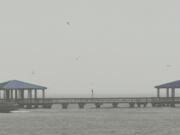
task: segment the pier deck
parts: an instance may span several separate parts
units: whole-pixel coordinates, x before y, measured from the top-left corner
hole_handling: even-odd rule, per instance
[[[64,109],[68,108],[68,105],[71,104],[78,104],[79,106],[79,108],[85,108],[83,107],[87,104],[94,104],[96,108],[100,108],[102,104],[113,104],[111,105],[115,108],[118,107],[119,104],[128,104],[130,108],[135,107],[145,107],[149,104],[153,105],[151,106],[153,107],[157,107],[166,106],[175,107],[175,104],[180,104],[180,97],[170,98],[163,97],[159,98],[155,97],[138,97],[134,98],[128,97],[121,97],[119,98],[49,98],[41,99],[43,98],[31,99],[22,99],[18,100],[10,99],[12,101],[17,103],[22,107],[26,106],[26,108],[37,108],[38,106],[42,106],[45,108],[52,108],[50,107],[54,104],[61,104]]]

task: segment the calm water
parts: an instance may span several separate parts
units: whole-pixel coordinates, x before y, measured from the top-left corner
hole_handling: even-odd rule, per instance
[[[92,108],[88,108],[81,110],[76,107],[71,107],[70,109],[64,110],[61,109],[59,105],[50,110],[46,109],[28,110],[21,110],[21,112],[15,112],[7,114],[0,114],[0,135],[175,135],[179,134],[180,130],[180,108],[143,108],[139,109],[135,108],[131,109],[127,108],[120,108],[114,109],[110,108],[104,109],[106,108],[98,109]]]

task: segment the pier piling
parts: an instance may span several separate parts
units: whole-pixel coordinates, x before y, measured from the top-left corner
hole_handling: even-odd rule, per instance
[[[85,103],[78,103],[80,109],[84,109]]]
[[[129,105],[130,108],[134,108],[135,107],[135,103],[134,102],[130,102]]]
[[[103,103],[95,103],[96,108],[100,108],[102,104]]]
[[[69,104],[67,103],[62,103],[62,109],[67,109]]]
[[[119,103],[112,103],[113,108],[117,108]]]

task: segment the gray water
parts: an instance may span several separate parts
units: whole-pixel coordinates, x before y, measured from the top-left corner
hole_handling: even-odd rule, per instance
[[[127,108],[119,108],[115,109],[111,108],[106,108],[96,109],[91,107],[83,109],[78,109],[76,106],[66,110],[61,110],[60,106],[56,106],[51,109],[24,110],[16,112],[6,114],[2,113],[0,115],[0,135],[176,135],[180,133],[180,108]]]

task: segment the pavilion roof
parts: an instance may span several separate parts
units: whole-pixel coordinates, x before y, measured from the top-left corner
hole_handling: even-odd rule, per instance
[[[16,80],[10,80],[12,81],[8,81],[6,82],[0,83],[0,89],[47,89],[47,87],[41,86],[34,84],[29,83]]]
[[[155,86],[155,88],[180,88],[180,80],[176,80],[178,81],[175,81],[163,84],[159,85],[160,86]]]

